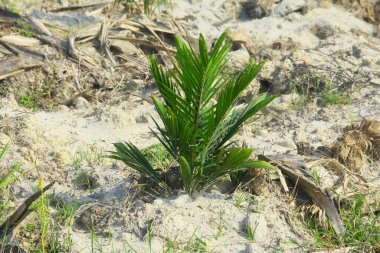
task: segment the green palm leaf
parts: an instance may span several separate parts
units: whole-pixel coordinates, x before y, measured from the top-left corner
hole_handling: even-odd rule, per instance
[[[183,185],[184,183],[185,190],[191,194],[192,190],[192,172],[189,164],[186,159],[182,156],[180,157],[179,157],[178,161],[180,165],[181,174]]]
[[[111,153],[109,157],[114,159],[123,161],[127,165],[141,173],[149,176],[157,182],[160,182],[160,176],[153,168],[149,162],[142,153],[137,147],[130,143],[124,142],[126,143],[115,143],[114,145],[117,151]]]

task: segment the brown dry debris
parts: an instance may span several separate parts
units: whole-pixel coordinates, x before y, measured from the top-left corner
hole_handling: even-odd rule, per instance
[[[249,187],[254,194],[262,196],[266,196],[270,195],[272,182],[269,172],[267,170],[259,169],[252,169],[249,171],[249,175],[253,180],[249,183]]]
[[[331,6],[332,3],[338,4],[342,6],[346,9],[350,11],[356,16],[364,20],[377,26],[377,36],[380,36],[380,1],[358,0],[323,0],[318,4],[322,7],[327,7]]]
[[[329,196],[318,186],[314,183],[310,181],[303,174],[304,167],[305,161],[304,157],[288,157],[285,161],[282,157],[278,160],[276,156],[266,156],[260,155],[259,159],[269,162],[274,165],[291,181],[295,188],[302,189],[311,200],[322,210],[321,217],[323,217],[325,213],[329,218],[333,228],[339,236],[343,235],[345,231],[345,228],[342,221],[337,209]],[[315,212],[319,212],[319,210],[315,208]]]
[[[58,34],[57,30],[62,31],[58,26],[39,21],[28,15],[21,16],[10,11],[1,10],[0,15],[0,38],[0,62],[7,62],[11,60],[14,64],[4,64],[0,70],[0,78],[5,84],[0,89],[0,94],[14,93],[21,96],[32,90],[39,91],[48,87],[52,92],[50,98],[53,105],[62,104],[70,106],[78,97],[82,97],[89,101],[102,101],[112,98],[122,98],[132,94],[142,96],[146,94],[136,94],[132,92],[143,93],[145,88],[141,86],[150,84],[150,76],[147,72],[149,65],[146,60],[148,55],[155,54],[161,63],[170,66],[172,61],[170,57],[174,50],[174,33],[186,38],[187,34],[181,25],[164,14],[157,14],[160,19],[159,23],[137,14],[125,15],[116,17],[112,16],[113,10],[106,4],[102,4],[100,8],[104,21],[78,28]],[[28,30],[34,38],[28,38],[15,34],[15,27],[22,23],[28,24]],[[132,90],[128,90],[127,80],[132,79],[144,80],[143,84]],[[31,47],[31,43],[39,44]]]
[[[358,125],[354,125],[348,126],[344,128],[342,137],[337,140],[334,145],[333,150],[333,157],[343,164],[348,168],[357,172],[359,172],[367,165],[369,160],[378,160],[380,157],[380,121],[364,120]]]

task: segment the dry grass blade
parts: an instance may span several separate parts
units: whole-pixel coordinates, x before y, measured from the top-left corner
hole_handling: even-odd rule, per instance
[[[156,33],[153,28],[152,29],[149,25],[143,24],[146,29],[153,34],[155,38],[156,38],[166,51],[170,53],[171,51],[165,44],[161,39]],[[172,57],[171,54],[170,57]],[[174,60],[173,58],[172,60]]]
[[[92,69],[93,67],[97,67],[97,64],[90,58],[85,56],[81,56],[75,47],[75,36],[73,35],[71,35],[69,39],[69,45],[68,50],[69,54],[73,59],[77,61],[82,65],[83,65],[89,69]]]
[[[96,38],[97,35],[101,33],[102,29],[102,24],[94,24],[96,25],[88,26],[84,29],[82,29],[77,32],[75,37],[82,43],[93,39]]]
[[[174,36],[175,34],[175,32],[170,30],[165,29],[154,26],[149,25],[149,26],[145,24],[137,22],[130,20],[125,20],[124,22],[123,20],[121,24],[120,25],[122,29],[124,25],[130,29],[131,27],[134,31],[137,28],[146,28],[154,31],[155,32],[159,32]]]
[[[116,65],[117,63],[114,58],[111,52],[109,47],[108,36],[109,32],[110,24],[108,21],[104,21],[102,25],[102,29],[100,41],[101,46],[102,50],[106,55],[113,65]]]
[[[53,35],[45,25],[41,22],[30,15],[27,14],[26,16],[29,21],[33,26],[34,27],[41,33],[49,36],[53,36]]]
[[[65,41],[54,36],[51,36],[43,34],[35,34],[37,38],[46,43],[56,48],[56,49],[62,53],[66,53],[69,47],[67,41]]]
[[[150,70],[150,68],[149,64],[136,57],[131,56],[127,55],[120,55],[116,56],[124,60],[134,63],[134,64],[139,66],[140,67],[145,69]],[[123,65],[122,63],[121,65]],[[116,65],[115,67],[117,67]]]
[[[137,43],[148,47],[153,48],[160,50],[167,50],[172,53],[174,53],[177,51],[174,49],[170,48],[166,48],[160,45],[158,45],[149,40],[145,39],[142,39],[130,37],[114,36],[109,36],[109,39],[112,39],[125,40],[129,41],[133,43]]]
[[[317,250],[313,250],[312,253],[346,253],[353,252],[353,249],[355,253],[355,251],[353,247],[342,247],[344,248],[332,249],[327,249]]]
[[[284,176],[281,171],[281,170],[278,169],[277,171],[279,178],[281,184],[284,190],[284,191],[288,193],[289,192],[289,188],[288,187]]]
[[[317,166],[321,166],[331,172],[335,174],[339,177],[338,181],[334,183],[334,187],[336,187],[335,191],[339,194],[341,194],[346,191],[348,183],[348,178],[347,173],[351,174],[355,174],[351,172],[343,165],[341,164],[336,160],[334,159],[319,159],[309,162],[306,163],[305,166],[310,171]],[[360,180],[363,178],[359,178]]]
[[[0,8],[0,22],[5,23],[15,23],[19,21],[21,17],[17,14],[13,12],[6,10]]]

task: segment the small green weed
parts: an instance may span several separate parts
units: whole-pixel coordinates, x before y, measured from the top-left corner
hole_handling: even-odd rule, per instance
[[[249,130],[251,130],[251,134],[255,135],[259,134],[261,129],[260,128],[260,127],[255,125],[251,125],[251,129]]]
[[[155,144],[148,147],[147,148],[140,150],[143,154],[152,165],[154,168],[158,168],[165,171],[166,170],[170,168],[174,161],[174,160],[164,147],[162,144]]]
[[[238,191],[240,192],[235,191],[236,196],[235,199],[235,206],[238,207],[242,207],[243,203],[245,203],[249,198],[249,193],[248,193],[244,191]]]
[[[152,252],[152,226],[153,220],[149,220],[147,226],[147,238],[149,250],[149,252]]]
[[[224,213],[220,211],[218,220],[217,225],[217,230],[216,239],[217,239],[221,236],[222,236],[225,229],[226,229],[226,225],[225,227],[223,217]]]
[[[318,98],[320,104],[323,105],[329,104],[338,106],[342,105],[346,105],[352,103],[352,100],[348,94],[341,92],[339,88],[333,83],[328,80],[328,77],[314,74],[308,72],[303,74],[298,77],[294,78],[291,85],[292,85],[293,92],[297,93],[300,97],[298,99],[292,102],[291,108],[297,110],[301,109],[311,102],[313,98]]]
[[[249,224],[248,223],[246,229],[247,235],[246,239],[252,242],[256,241],[255,240],[255,236],[258,225],[258,223],[253,227]]]
[[[105,161],[105,157],[106,157],[104,148],[96,146],[96,144],[92,144],[78,150],[74,155],[71,163],[74,168],[77,169],[86,164],[91,165],[104,165]]]
[[[28,247],[26,248],[31,252],[63,252],[65,247],[60,243],[60,234],[59,229],[56,222],[50,217],[50,199],[48,195],[42,194],[39,199],[34,202],[31,206],[30,209],[34,211],[37,215],[37,221],[30,223],[23,227],[22,226],[19,234],[22,238],[26,239]],[[43,180],[40,178],[38,185],[35,190],[43,190]]]
[[[34,36],[31,25],[24,21],[18,21],[16,25],[13,30],[16,34],[26,37],[34,37]]]
[[[358,121],[353,113],[349,112],[348,117],[350,126],[351,125],[353,125],[357,123]]]
[[[316,169],[312,169],[311,171],[311,175],[313,178],[316,185],[319,186],[320,184],[320,177],[317,170]]]
[[[184,247],[183,252],[207,252],[207,244],[205,241],[198,237],[194,235],[189,239],[189,240]]]
[[[56,202],[55,207],[56,211],[53,216],[56,221],[61,224],[65,224],[70,225],[74,216],[75,213],[79,206],[79,204],[75,202],[71,204],[63,203],[62,203],[54,197],[53,196],[53,200]]]
[[[130,252],[137,253],[137,252],[130,244],[127,240],[124,240],[123,243],[124,252]]]
[[[25,171],[21,172],[20,170],[22,169],[21,164],[18,164],[8,171],[6,171],[2,169],[4,171],[0,171],[0,224],[2,224],[6,219],[9,211],[15,207],[11,204],[12,197],[9,196],[2,191],[5,191],[7,186],[30,171],[30,170]],[[0,150],[0,163],[3,158],[10,144],[6,144],[5,147]],[[3,238],[0,238],[0,242],[1,240]]]
[[[156,9],[161,7],[164,6],[172,6],[172,1],[170,0],[143,0],[144,12],[146,15],[154,13]]]
[[[14,209],[14,205],[12,202],[12,197],[9,196],[2,191],[5,189],[0,189],[0,224],[1,224],[6,220],[8,213]],[[1,241],[1,236],[0,239]]]
[[[36,224],[31,223],[27,223],[26,225],[21,227],[19,233],[22,237],[29,238],[38,231],[38,228]]]
[[[316,240],[315,248],[328,248],[351,247],[354,252],[379,252],[380,248],[380,218],[374,213],[380,206],[374,207],[369,206],[364,196],[358,195],[341,209],[341,214],[343,222],[346,228],[346,232],[342,239],[341,243],[330,224],[325,227],[321,227],[315,217],[312,217],[309,221],[308,226]]]
[[[202,239],[200,237],[196,236],[196,229],[191,236],[185,241],[179,240],[177,240],[177,237],[173,240],[166,239],[165,248],[161,249],[163,253],[168,253],[187,252],[214,252],[213,250],[209,251],[207,248],[207,243]]]
[[[304,103],[308,103],[310,98],[314,95],[315,95],[321,92],[325,89],[326,85],[325,78],[321,76],[312,74],[310,73],[305,73],[299,76],[298,76],[292,80],[292,84],[291,84],[293,91],[300,95],[303,102]]]
[[[63,203],[61,203],[54,195],[53,198],[52,198],[56,204],[55,205],[56,212],[52,215],[52,217],[54,224],[58,224],[61,226],[59,230],[60,234],[62,234],[62,225],[67,228],[67,232],[63,235],[63,242],[61,243],[56,243],[54,244],[55,248],[59,248],[66,249],[62,252],[70,252],[73,245],[73,243],[71,235],[71,227],[74,215],[79,206],[79,204],[75,202],[71,204]],[[63,251],[61,250],[59,251],[52,251],[55,252],[61,252]]]
[[[306,95],[300,95],[298,99],[294,101],[292,101],[292,103],[290,107],[291,109],[295,110],[299,110],[303,108],[310,102],[309,99]]]
[[[352,103],[352,99],[347,95],[343,94],[341,94],[331,91],[330,91],[323,94],[323,99],[326,104],[337,105],[345,105],[350,104]]]
[[[39,241],[40,241],[39,248],[42,253],[45,253],[47,249],[47,239],[49,224],[49,198],[43,193],[39,199],[33,203],[32,207],[31,208],[37,213],[40,226],[40,230]],[[43,183],[43,179],[42,181],[41,177],[38,186],[38,190],[42,191],[44,187]]]
[[[22,95],[19,95],[18,102],[21,105],[29,109],[35,110],[40,108],[50,110],[52,110],[56,104],[53,102],[52,97],[53,85],[47,85],[41,88],[34,88]]]
[[[89,175],[86,172],[82,171],[84,172],[80,172],[78,176],[76,178],[75,182],[77,186],[86,190],[91,191],[93,188],[93,184],[90,179]]]
[[[21,2],[18,0],[0,0],[0,6],[1,8],[5,8],[10,10],[14,12],[15,13],[20,14],[20,10],[17,5],[17,2]]]
[[[90,228],[91,242],[91,253],[98,252],[104,252],[103,249],[102,243],[100,239],[97,235],[95,230],[95,226],[93,222]]]

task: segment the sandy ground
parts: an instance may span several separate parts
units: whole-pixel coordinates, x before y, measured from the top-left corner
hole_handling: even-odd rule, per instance
[[[0,141],[2,145],[11,141],[10,149],[4,161],[9,164],[17,160],[33,171],[11,186],[15,204],[32,193],[38,176],[42,176],[46,182],[57,181],[54,189],[57,199],[66,203],[78,202],[80,207],[75,215],[73,227],[69,229],[73,243],[73,252],[90,252],[91,236],[88,230],[88,214],[96,218],[99,243],[103,245],[103,252],[149,252],[147,228],[148,221],[152,221],[152,252],[165,252],[170,241],[175,241],[179,248],[207,246],[207,250],[214,252],[303,252],[311,247],[314,238],[296,220],[289,202],[274,195],[249,197],[240,207],[236,206],[236,198],[238,194],[228,195],[221,193],[222,189],[216,188],[210,192],[197,194],[193,199],[183,193],[169,198],[158,198],[153,201],[135,200],[133,173],[123,165],[107,159],[99,159],[87,153],[103,154],[113,148],[112,143],[125,140],[143,148],[157,143],[149,129],[152,125],[150,115],[157,117],[152,104],[133,95],[118,103],[88,102],[80,97],[72,107],[62,105],[52,111],[31,111],[18,105],[13,93],[0,98],[0,118],[2,122]],[[240,17],[239,1],[200,1],[192,4],[186,0],[178,0],[173,3],[172,16],[186,25],[193,36],[203,33],[211,41],[227,28],[234,33],[239,32],[245,34],[249,39],[245,46],[256,59],[265,59],[267,63],[259,78],[262,91],[269,89],[282,95],[256,119],[244,127],[237,138],[240,142],[244,141],[255,149],[255,154],[275,155],[280,154],[295,155],[297,151],[296,142],[308,142],[315,147],[332,143],[341,133],[343,127],[364,118],[375,120],[380,120],[380,39],[375,36],[377,27],[362,20],[358,14],[329,3],[319,5],[309,1],[277,1],[272,7],[270,16],[258,19]],[[291,92],[291,81],[300,65],[309,66],[330,77],[332,81],[346,85],[343,89],[350,94],[353,103],[340,106],[322,105],[315,100],[299,109],[292,109],[292,104],[298,96]],[[89,191],[77,186],[74,181],[83,171],[92,178],[94,187]],[[367,179],[377,184],[377,195],[380,185],[376,181],[380,175],[378,164],[372,164]],[[256,229],[255,242],[247,240],[246,228],[248,224]],[[347,79],[337,79],[342,70],[347,72]],[[74,162],[79,156],[81,160],[79,168],[74,166]],[[359,80],[350,85],[342,81]],[[111,243],[107,238],[107,233],[112,233]],[[61,233],[68,233],[65,227]]]

